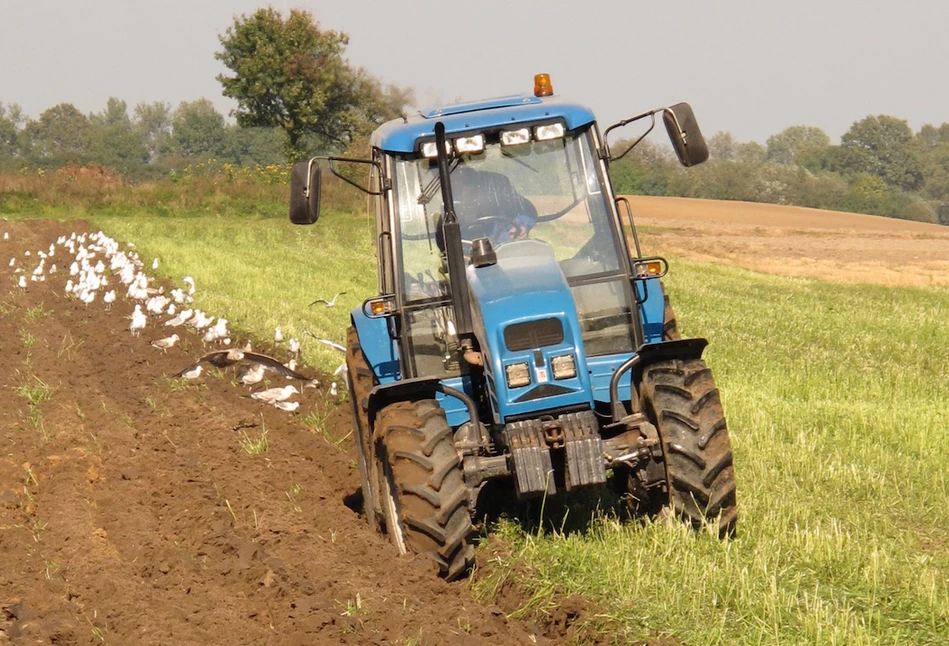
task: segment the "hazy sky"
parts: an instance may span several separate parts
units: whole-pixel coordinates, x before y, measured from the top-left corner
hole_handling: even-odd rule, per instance
[[[385,81],[415,88],[420,106],[530,91],[533,73],[550,72],[556,93],[579,100],[594,109],[603,127],[619,119],[683,100],[691,103],[707,136],[724,129],[742,141],[764,141],[790,125],[821,126],[835,141],[857,120],[874,113],[906,119],[915,131],[925,123],[949,123],[949,1],[940,0],[651,0],[522,1],[516,0],[379,0],[277,0],[269,4],[285,13],[293,6],[310,10],[323,27],[349,33],[348,58]],[[253,0],[0,0],[0,103],[18,102],[32,118],[59,102],[71,102],[84,112],[101,111],[110,95],[126,100],[130,107],[141,101],[179,102],[207,96],[225,114],[234,107],[214,77],[225,70],[212,56],[235,14],[250,13],[267,3]]]

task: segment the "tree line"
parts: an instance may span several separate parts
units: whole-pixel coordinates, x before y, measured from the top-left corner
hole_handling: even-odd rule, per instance
[[[412,90],[385,83],[346,60],[347,34],[321,29],[310,12],[294,9],[285,17],[271,7],[238,17],[220,38],[221,48],[215,55],[229,71],[217,77],[224,95],[237,101],[232,124],[205,98],[172,106],[166,102],[140,103],[130,111],[125,101],[111,97],[102,111],[85,114],[68,102],[53,106],[33,120],[16,104],[0,104],[0,170],[41,169],[93,163],[115,170],[130,179],[160,175],[198,161],[215,160],[242,166],[285,164],[315,153],[341,152],[356,146],[365,148],[366,136],[379,124],[400,114],[403,106],[412,103]],[[765,144],[737,141],[728,131],[709,137],[710,161],[689,170],[679,167],[669,149],[646,140],[625,157],[613,161],[612,170],[617,192],[766,202],[859,212],[949,224],[949,124],[925,125],[915,134],[904,119],[879,114],[855,122],[836,145],[820,127],[792,126],[770,137]],[[613,150],[625,150],[624,142],[615,142]]]
[[[207,98],[181,104],[174,108],[166,102],[140,103],[130,112],[126,102],[113,96],[101,112],[84,114],[69,102],[53,106],[34,119],[28,117],[17,104],[0,104],[0,170],[30,167],[42,169],[95,163],[133,177],[165,172],[183,164],[211,159],[241,165],[265,165],[292,162],[314,153],[343,152],[366,137],[378,125],[399,115],[404,105],[413,102],[411,90],[383,82],[362,68],[351,65],[343,55],[349,40],[345,33],[321,29],[310,12],[294,9],[285,17],[271,7],[238,17],[220,38],[221,48],[215,55],[231,72],[217,76],[223,95],[237,100],[236,123],[230,125]]]
[[[0,105],[0,170],[17,170],[23,168],[49,169],[72,165],[83,166],[92,163],[111,169],[131,179],[156,176],[197,161],[215,159],[240,165],[266,165],[285,162],[280,134],[277,128],[243,128],[226,122],[225,118],[207,98],[183,103],[174,108],[167,102],[140,103],[130,112],[125,101],[112,97],[102,111],[86,115],[70,103],[62,103],[47,109],[37,119],[27,118],[17,104]]]
[[[889,115],[866,116],[854,123],[835,145],[820,127],[792,126],[768,138],[765,146],[755,142],[738,142],[729,132],[719,132],[708,138],[710,157],[706,164],[686,170],[680,167],[669,150],[645,140],[627,156],[613,162],[611,169],[617,192],[773,203],[865,213],[949,225],[949,124],[925,125],[915,134],[906,121]],[[618,142],[611,147],[619,151],[624,149],[623,142]]]

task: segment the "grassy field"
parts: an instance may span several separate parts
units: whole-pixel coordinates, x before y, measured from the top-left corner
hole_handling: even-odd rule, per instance
[[[668,282],[684,333],[711,339],[707,355],[723,395],[732,436],[741,515],[738,539],[726,542],[662,523],[631,526],[602,517],[581,534],[526,534],[510,523],[500,531],[511,547],[474,584],[489,590],[511,576],[536,593],[535,607],[543,610],[564,595],[579,593],[600,599],[612,624],[629,630],[628,638],[653,633],[677,637],[690,644],[949,644],[949,498],[945,466],[949,460],[949,385],[949,328],[944,315],[949,305],[949,292],[834,286],[815,281],[767,276],[725,267],[675,261]]]
[[[517,614],[547,612],[567,596],[581,593],[593,603],[579,640],[614,637],[617,644],[649,636],[674,638],[686,644],[949,644],[949,492],[945,470],[949,459],[949,291],[832,285],[818,280],[776,277],[723,266],[672,259],[672,271],[666,280],[684,333],[711,339],[707,355],[723,395],[732,436],[740,511],[738,538],[726,541],[667,522],[621,523],[605,512],[573,531],[525,529],[525,524],[503,519],[480,548],[487,557],[470,584],[487,599],[512,582],[532,598]],[[91,219],[116,239],[134,241],[146,261],[159,257],[161,273],[174,282],[189,273],[198,283],[198,306],[265,340],[277,325],[296,337],[305,329],[337,341],[343,341],[349,310],[375,291],[374,244],[366,216],[330,211],[313,227],[294,227],[283,217],[198,215],[182,218],[108,213]],[[335,368],[342,356],[303,337],[305,360],[328,372]],[[309,301],[345,290],[337,308],[307,307]],[[548,524],[558,528],[576,525],[553,517]]]

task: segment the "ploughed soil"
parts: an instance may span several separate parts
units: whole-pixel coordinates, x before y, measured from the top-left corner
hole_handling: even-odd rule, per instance
[[[735,265],[760,272],[816,278],[843,283],[870,283],[895,286],[949,286],[949,227],[882,217],[778,205],[714,200],[629,196],[645,253],[689,258]]]
[[[174,376],[207,350],[196,333],[178,331],[183,340],[165,353],[148,343],[172,332],[154,317],[137,338],[127,330],[133,306],[117,278],[111,280],[120,298],[108,309],[100,296],[89,306],[63,294],[72,258],[58,246],[59,272],[40,282],[29,280],[39,255],[61,236],[89,229],[85,224],[41,221],[0,224],[0,306],[0,624],[0,644],[323,644],[467,644],[564,643],[574,638],[570,626],[582,612],[550,618],[544,625],[520,623],[505,616],[521,602],[515,589],[498,591],[505,610],[473,600],[465,583],[444,583],[424,558],[399,557],[383,536],[375,535],[363,521],[348,404],[325,387],[303,388],[298,412],[289,413],[251,399],[232,369],[209,369],[195,381]],[[662,198],[631,198],[645,252],[735,264],[754,270],[845,281],[905,285],[949,285],[949,228],[881,218],[766,205]],[[266,436],[267,448],[258,452],[249,443]],[[270,376],[268,386],[286,385],[284,377]],[[286,350],[276,349],[278,359],[290,359]]]
[[[164,353],[148,343],[172,332],[153,317],[137,338],[128,331],[132,306],[117,278],[110,282],[120,296],[108,310],[100,295],[89,306],[63,294],[73,256],[56,246],[59,271],[42,282],[29,280],[39,257],[60,236],[83,230],[84,223],[0,222],[0,283],[0,550],[0,644],[336,644],[449,644],[560,643],[560,625],[536,626],[510,621],[500,608],[475,602],[464,583],[444,583],[426,558],[399,555],[383,536],[374,534],[360,516],[359,479],[351,443],[349,405],[320,387],[302,389],[300,410],[292,414],[251,399],[231,369],[210,369],[193,382],[173,376],[206,351],[196,333],[177,330],[183,341]],[[266,434],[267,450],[256,453],[240,444]],[[268,385],[287,385],[286,377],[274,376]]]

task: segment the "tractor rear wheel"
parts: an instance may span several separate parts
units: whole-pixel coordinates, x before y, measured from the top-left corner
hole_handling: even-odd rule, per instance
[[[668,294],[664,294],[664,316],[662,332],[663,333],[662,340],[665,341],[682,339],[678,329],[676,317],[669,298]]]
[[[347,381],[352,409],[354,433],[363,499],[364,513],[368,523],[375,530],[379,529],[378,511],[380,498],[378,469],[371,443],[368,419],[368,397],[376,383],[376,379],[362,351],[357,332],[355,327],[350,327],[347,332],[347,349],[346,353]]]
[[[453,434],[443,410],[434,399],[415,402],[398,402],[381,409],[376,420],[376,437],[381,439],[380,462],[383,473],[381,482],[383,511],[385,515],[387,533],[401,553],[412,552],[430,557],[438,564],[440,576],[452,581],[467,573],[474,561],[474,548],[471,543],[472,525],[468,507],[468,493],[463,476],[462,463],[454,445]]]
[[[660,361],[644,368],[640,390],[644,413],[657,428],[664,457],[668,503],[674,513],[689,520],[696,528],[707,522],[717,526],[719,535],[723,537],[734,533],[737,519],[736,490],[730,441],[720,397],[710,370],[702,359]]]

